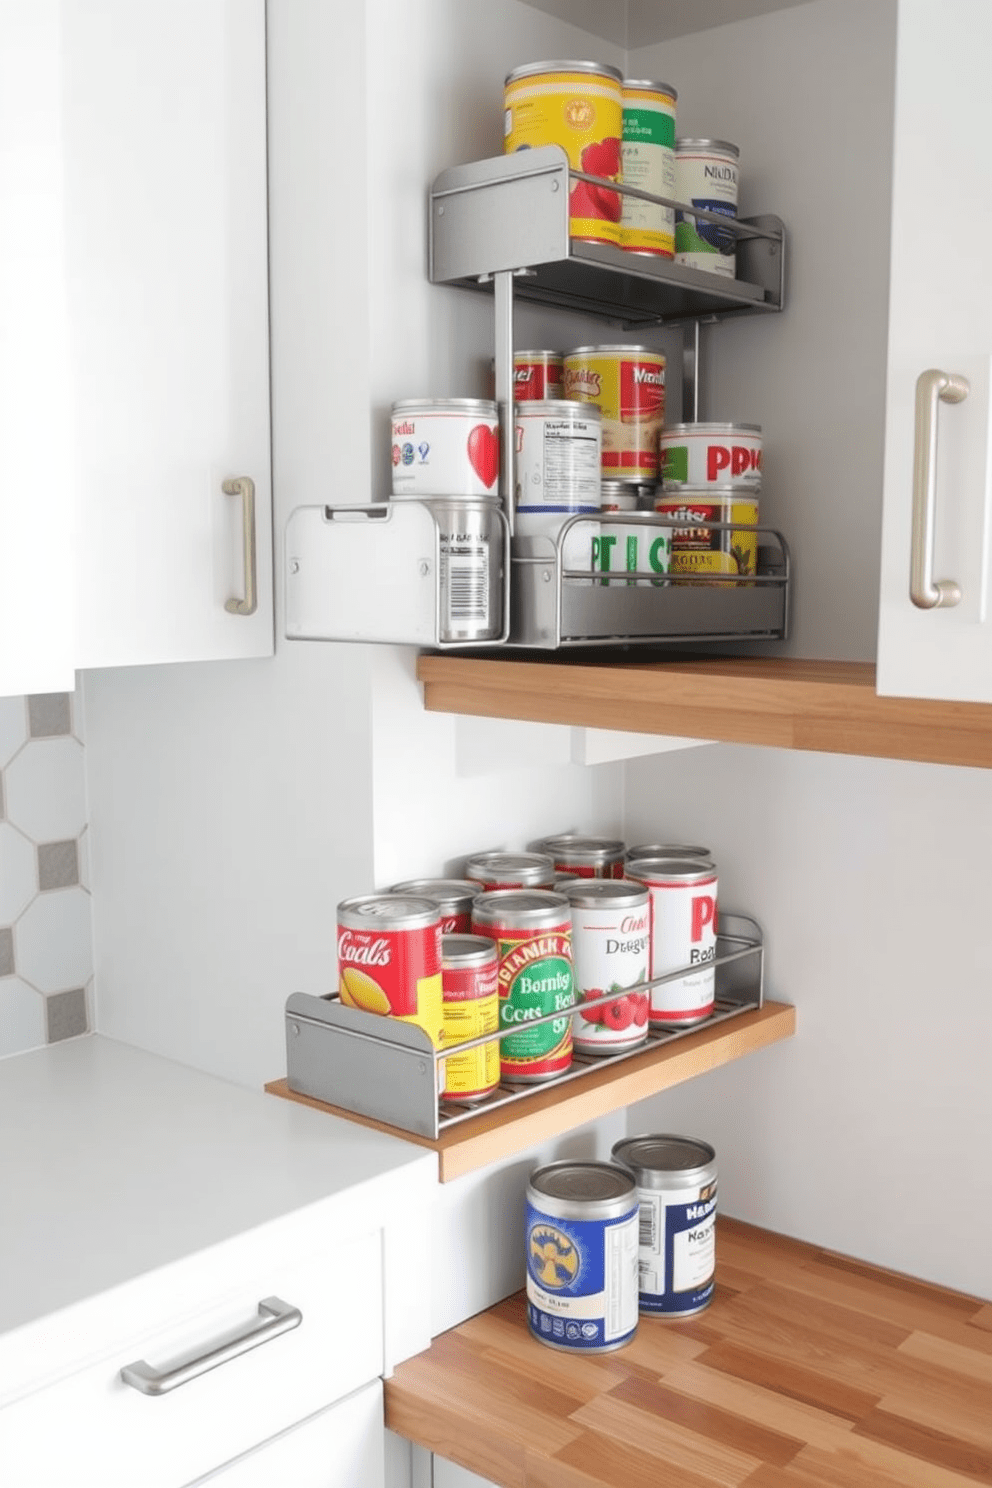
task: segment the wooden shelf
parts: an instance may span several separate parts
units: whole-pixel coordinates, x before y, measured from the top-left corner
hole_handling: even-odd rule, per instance
[[[795,1031],[795,1007],[767,1001],[762,1008],[729,1019],[601,1070],[594,1070],[562,1086],[550,1084],[511,1104],[458,1123],[433,1141],[290,1091],[285,1078],[266,1084],[265,1090],[420,1145],[438,1152],[440,1182],[450,1181],[542,1141],[578,1127],[620,1107],[628,1105],[791,1036]]]
[[[992,1342],[990,1309],[982,1300],[920,1282],[721,1216],[717,1222],[716,1288],[712,1305],[696,1317],[669,1321],[644,1316],[630,1345],[611,1354],[577,1356],[547,1348],[529,1336],[523,1293],[513,1296],[436,1338],[428,1350],[400,1365],[384,1385],[386,1426],[403,1437],[506,1488],[660,1488],[736,1484],[767,1488],[863,1488],[902,1485],[933,1488],[989,1482],[992,1477],[992,1414],[988,1408]]]
[[[417,669],[427,710],[817,751],[992,768],[992,705],[881,697],[875,692],[875,668],[871,664],[767,658],[632,660],[625,658],[500,659],[428,654],[419,656]]]

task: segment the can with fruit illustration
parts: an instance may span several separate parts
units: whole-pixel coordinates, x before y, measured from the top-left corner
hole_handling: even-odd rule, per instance
[[[658,441],[664,425],[666,356],[645,346],[604,345],[578,348],[564,356],[565,398],[598,405],[602,415],[602,478],[639,482],[655,481],[658,473]]]
[[[445,1049],[452,1050],[460,1042],[499,1031],[499,1009],[497,975],[499,961],[494,940],[470,934],[445,934],[442,938],[443,1024]],[[499,1084],[500,1070],[499,1042],[495,1040],[460,1053],[449,1052],[445,1061],[445,1085],[442,1100],[471,1103],[484,1099]]]
[[[696,489],[685,486],[675,491],[662,491],[656,499],[655,512],[673,522],[671,537],[671,570],[672,574],[727,575],[753,575],[757,570],[757,525],[759,514],[758,500],[753,488],[748,486],[722,490],[711,487]]]
[[[632,186],[657,196],[675,199],[675,148],[677,92],[665,83],[624,79],[622,87],[623,118],[622,179],[624,185]],[[621,222],[621,246],[624,250],[671,259],[675,256],[674,210],[624,194]]]
[[[572,1062],[571,1011],[574,1005],[570,909],[566,896],[545,890],[506,890],[483,893],[473,904],[473,932],[497,941],[499,960],[500,1031],[510,1030],[501,1041],[501,1078],[515,1084],[545,1081],[565,1072]],[[551,1021],[535,1024],[535,1020],[550,1016]]]
[[[701,1311],[713,1300],[715,1265],[715,1227],[717,1203],[716,1151],[705,1141],[669,1134],[655,1134],[623,1138],[612,1147],[613,1161],[630,1171],[636,1183],[639,1202],[639,1311],[665,1317],[685,1317]]]
[[[618,1349],[632,1340],[638,1324],[638,1242],[640,1209],[635,1180],[627,1168],[604,1162],[567,1160],[548,1164],[532,1172],[527,1188],[525,1225],[527,1314],[530,1331],[543,1344],[566,1351],[598,1354]]]
[[[685,968],[691,968],[686,975],[652,988],[649,1019],[653,1027],[686,1027],[701,1022],[712,1014],[714,1005],[717,907],[717,870],[712,860],[692,857],[670,858],[638,858],[627,861],[627,877],[647,886],[650,892],[651,918],[651,979]]]
[[[395,885],[389,890],[390,894],[412,895],[434,901],[440,909],[442,934],[469,934],[471,929],[471,910],[473,898],[481,891],[478,884],[465,879],[425,879],[409,880]]]
[[[343,1004],[373,1013],[390,1016],[422,1026],[437,1048],[442,1041],[441,913],[435,901],[413,895],[375,894],[349,898],[339,903],[337,910],[337,944],[340,999]]]
[[[649,991],[640,987],[649,977],[651,939],[649,892],[643,884],[612,879],[593,879],[570,885],[564,890],[572,911],[573,966],[578,1008],[573,1017],[573,1040],[576,1051],[588,1054],[610,1054],[634,1047],[648,1037]],[[584,1008],[581,1003],[613,991],[619,993],[615,1000],[593,1008]]]
[[[623,878],[624,844],[621,840],[590,837],[567,833],[545,837],[531,844],[531,851],[550,856],[557,873],[582,878]]]
[[[661,481],[666,489],[687,486],[696,490],[710,487],[727,488],[750,487],[755,494],[760,490],[762,473],[762,431],[759,425],[710,422],[673,424],[663,431],[660,440]]]
[[[554,863],[548,854],[528,853],[507,853],[494,851],[475,854],[465,862],[465,878],[477,885],[477,892],[502,889],[549,888],[553,885],[555,877]]]
[[[675,199],[733,219],[737,216],[739,159],[740,151],[736,145],[723,141],[707,139],[678,139],[676,143],[675,166]],[[675,263],[733,278],[736,270],[736,238],[714,223],[697,218],[686,212],[677,211],[675,231]]]
[[[590,61],[543,61],[517,67],[504,80],[504,153],[551,144],[563,147],[572,168],[607,182],[621,179],[622,102],[622,74],[612,66]],[[570,236],[588,241],[620,244],[621,196],[607,185],[573,180],[570,193]]]
[[[500,433],[496,403],[488,400],[461,398],[442,400],[404,400],[393,404],[391,424],[392,491],[394,495],[437,497],[444,496],[481,497],[498,495]]]

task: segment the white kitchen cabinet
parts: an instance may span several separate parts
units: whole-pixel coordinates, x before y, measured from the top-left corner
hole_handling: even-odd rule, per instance
[[[992,128],[992,95],[988,89],[989,11],[985,0],[950,0],[937,8],[925,0],[901,0],[898,13],[883,522],[878,663],[878,691],[889,694],[977,701],[992,701],[992,548],[992,459],[990,413],[992,349],[992,278],[986,256],[992,225],[986,141]],[[953,580],[961,592],[957,603],[918,607],[910,597],[915,442],[922,439],[923,408],[916,414],[917,379],[929,368],[966,378],[970,388],[962,402],[941,401],[938,408],[933,565],[922,599],[934,601],[940,581]],[[917,541],[922,547],[926,523],[920,519]]]
[[[344,1488],[381,1488],[384,1482],[382,1385],[377,1381],[253,1451],[199,1480],[189,1488],[197,1488],[200,1483],[218,1484],[225,1488]]]

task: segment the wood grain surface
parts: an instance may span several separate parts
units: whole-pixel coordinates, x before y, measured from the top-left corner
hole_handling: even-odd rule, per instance
[[[552,660],[474,658],[451,654],[419,656],[417,669],[427,710],[574,725],[799,749],[992,768],[992,705],[877,696],[875,667],[866,663],[797,660],[790,658],[721,658],[632,661],[613,656],[595,662],[558,653]]]
[[[507,1488],[921,1488],[992,1483],[992,1305],[892,1273],[720,1216],[717,1227],[717,1286],[713,1304],[694,1319],[667,1322],[643,1317],[632,1345],[611,1354],[578,1358],[547,1348],[529,1336],[522,1292],[437,1338],[428,1351],[401,1365],[385,1384],[386,1423],[393,1431]]]

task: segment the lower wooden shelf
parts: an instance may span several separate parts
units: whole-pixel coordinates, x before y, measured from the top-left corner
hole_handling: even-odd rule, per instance
[[[435,1139],[418,1136],[291,1091],[285,1078],[266,1084],[265,1090],[426,1147],[438,1153],[440,1181],[450,1181],[552,1137],[576,1128],[618,1108],[626,1106],[794,1035],[796,1024],[796,1009],[787,1003],[767,1002],[761,1007],[601,1070],[594,1069],[563,1086],[547,1085],[511,1104],[461,1122]]]
[[[435,1339],[429,1350],[400,1365],[384,1385],[386,1425],[394,1432],[506,1488],[820,1488],[944,1488],[992,1481],[992,1307],[975,1298],[907,1278],[722,1216],[717,1221],[716,1295],[707,1311],[680,1321],[643,1317],[631,1345],[611,1354],[579,1357],[547,1348],[529,1336],[523,1294],[511,1297]]]

